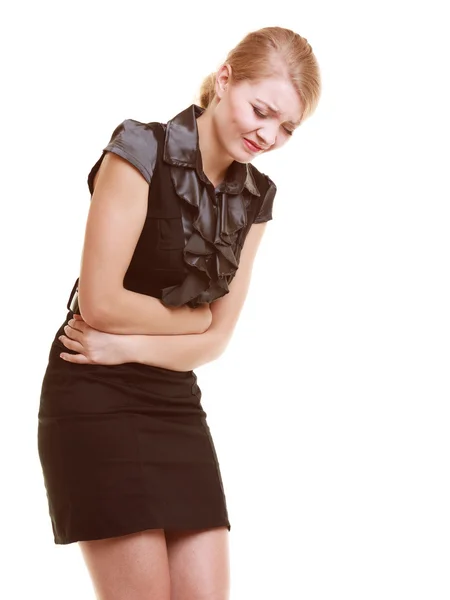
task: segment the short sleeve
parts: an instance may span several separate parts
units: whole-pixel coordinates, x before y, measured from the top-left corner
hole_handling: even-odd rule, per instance
[[[145,124],[132,119],[127,119],[118,125],[114,130],[107,146],[103,149],[102,154],[92,168],[88,175],[87,181],[90,193],[93,194],[93,182],[96,174],[102,162],[106,152],[112,152],[126,160],[138,170],[149,184],[155,167],[157,152],[157,139],[155,127],[156,123]]]
[[[254,223],[260,223],[268,221],[273,219],[272,212],[273,204],[277,189],[275,184],[270,178],[266,176],[269,185],[267,190],[263,198],[258,212],[254,220]]]

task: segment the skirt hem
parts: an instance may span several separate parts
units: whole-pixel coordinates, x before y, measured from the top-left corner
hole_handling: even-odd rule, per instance
[[[87,535],[82,535],[78,536],[74,535],[70,536],[54,536],[54,545],[66,545],[83,541],[92,541],[104,539],[108,539],[116,537],[120,537],[150,530],[161,529],[169,531],[192,530],[200,530],[213,528],[226,527],[230,533],[231,527],[229,521],[223,521],[218,523],[200,523],[187,525],[163,525],[146,526],[135,528],[131,527],[120,532],[112,533],[109,535],[100,535],[96,534],[85,536]]]

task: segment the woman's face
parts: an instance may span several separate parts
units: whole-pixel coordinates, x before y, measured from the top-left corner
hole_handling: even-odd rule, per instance
[[[227,154],[234,160],[247,164],[258,155],[281,147],[290,139],[293,132],[300,121],[302,113],[302,107],[300,99],[290,80],[283,76],[266,78],[259,81],[244,81],[232,85],[229,77],[230,69],[225,65],[219,70],[216,82],[216,104],[213,114],[213,124],[219,143]]]

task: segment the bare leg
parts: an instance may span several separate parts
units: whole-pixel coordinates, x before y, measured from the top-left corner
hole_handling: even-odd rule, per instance
[[[166,531],[166,535],[171,584],[171,593],[170,600],[228,600],[230,583],[229,548],[229,530],[225,527],[211,529],[190,531]]]
[[[93,583],[96,595],[99,600],[170,600],[170,576],[165,535],[163,529],[153,529],[127,535],[99,540],[78,542],[81,551]]]

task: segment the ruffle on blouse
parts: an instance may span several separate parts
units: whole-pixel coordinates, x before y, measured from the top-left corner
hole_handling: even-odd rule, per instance
[[[168,306],[179,306],[186,303],[194,308],[206,302],[210,303],[229,292],[229,284],[239,265],[234,246],[240,230],[247,225],[247,211],[242,194],[230,195],[223,192],[216,196],[217,204],[214,203],[207,190],[201,183],[193,170],[187,170],[181,167],[171,167],[171,176],[177,195],[196,209],[196,215],[192,223],[192,234],[188,240],[183,251],[184,260],[189,268],[189,272],[181,285],[168,287],[162,290],[162,302]]]
[[[180,285],[163,288],[161,300],[166,306],[177,307],[186,304],[193,308],[205,303],[209,303],[229,293],[229,285],[239,267],[239,256],[235,255],[239,233],[247,224],[248,205],[251,201],[251,195],[243,193],[244,187],[254,196],[261,196],[248,164],[235,162],[231,165],[224,181],[215,191],[203,172],[199,147],[196,119],[204,110],[193,104],[167,124],[167,128],[164,151],[164,160],[169,163],[172,182],[177,195],[191,208],[186,211],[195,215],[191,224],[191,232],[183,251],[184,260],[188,268],[188,274]]]

